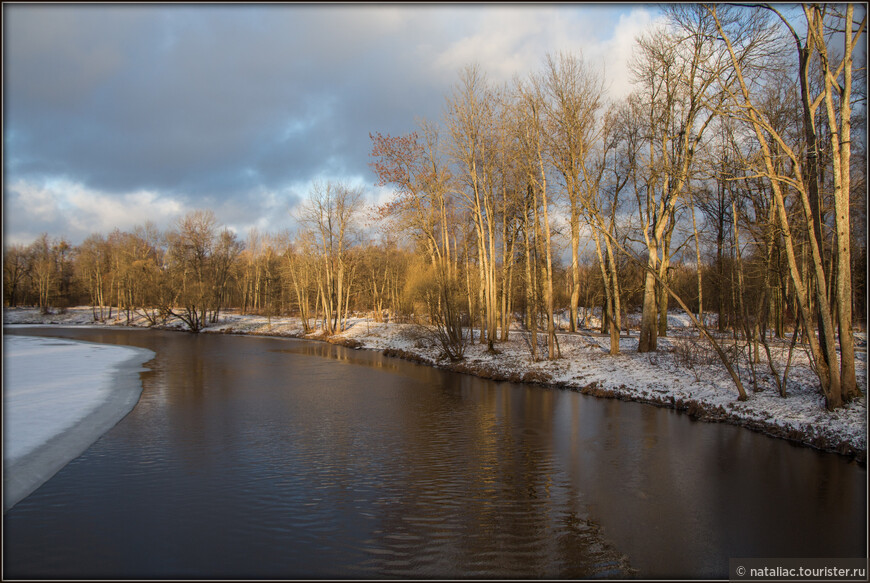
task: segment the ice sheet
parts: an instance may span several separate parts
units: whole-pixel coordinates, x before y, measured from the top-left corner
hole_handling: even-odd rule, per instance
[[[139,365],[153,357],[153,352],[142,349],[89,343],[52,338],[4,335],[4,373],[3,396],[4,510],[34,490],[64,465],[76,457],[131,410],[137,401],[141,390],[136,373],[140,370]]]

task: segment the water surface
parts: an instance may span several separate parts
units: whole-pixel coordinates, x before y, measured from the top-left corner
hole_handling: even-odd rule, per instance
[[[4,577],[271,578],[333,577],[536,578],[626,577],[634,570],[641,577],[727,578],[729,557],[858,557],[866,553],[866,470],[836,455],[817,452],[732,426],[697,422],[673,411],[563,391],[479,379],[326,344],[284,339],[132,330],[127,329],[7,329],[6,334],[36,334],[143,347],[158,354],[144,374],[141,401],[127,417],[4,517]]]

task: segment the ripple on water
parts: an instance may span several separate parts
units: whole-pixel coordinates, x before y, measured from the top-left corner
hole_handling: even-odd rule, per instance
[[[717,579],[727,572],[727,558],[748,547],[770,556],[793,547],[768,544],[779,540],[820,549],[811,533],[831,533],[863,549],[866,522],[852,520],[850,528],[831,527],[865,515],[866,479],[820,457],[804,456],[787,447],[766,450],[761,436],[740,434],[753,451],[740,450],[732,428],[694,424],[664,411],[590,399],[580,395],[491,382],[328,347],[268,339],[99,330],[101,337],[152,349],[158,354],[144,376],[141,402],[123,421],[4,517],[4,575],[10,578],[488,578],[626,578],[633,574],[629,564],[646,560],[643,575],[653,574],[665,543],[653,528],[672,533],[666,542],[687,551],[666,561],[683,561],[678,571],[663,574]],[[817,477],[838,497],[824,504],[849,506],[849,513],[799,514],[815,526],[790,523],[789,504],[811,509],[822,492]],[[789,491],[788,503],[760,488],[746,489],[744,477],[755,459],[779,464],[759,463],[754,471],[773,492]],[[761,522],[749,533],[740,513],[749,512]],[[644,434],[659,435],[653,449],[639,449]],[[708,508],[703,516],[689,515],[687,509]],[[355,360],[338,363],[328,354]],[[86,329],[68,333],[88,337]]]

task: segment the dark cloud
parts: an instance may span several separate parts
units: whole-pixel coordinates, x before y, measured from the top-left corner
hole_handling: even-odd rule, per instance
[[[334,9],[317,11],[302,7],[117,7],[113,9],[11,6],[7,13],[7,117],[9,128],[15,132],[16,159],[10,170],[24,174],[62,174],[79,176],[95,188],[118,191],[140,188],[156,188],[192,194],[227,192],[254,186],[255,178],[270,187],[316,175],[330,157],[346,157],[344,164],[349,172],[365,172],[369,130],[406,130],[416,114],[437,113],[435,92],[409,91],[402,85],[419,82],[414,70],[389,57],[396,47],[377,36],[377,31],[353,25],[354,14]],[[363,15],[376,22],[370,8]]]

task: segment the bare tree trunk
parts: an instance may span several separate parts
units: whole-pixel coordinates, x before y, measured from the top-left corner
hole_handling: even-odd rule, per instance
[[[506,342],[509,338],[510,327],[513,320],[513,272],[515,263],[512,258],[507,269],[508,274],[506,279],[504,291],[506,310],[505,309],[506,317],[503,331],[502,340]],[[513,257],[514,249],[514,241],[511,242],[511,257]]]
[[[696,263],[697,274],[698,296],[698,318],[703,324],[705,321],[703,307],[703,270],[700,247],[699,234],[697,226],[694,201],[691,201],[691,211],[694,237],[695,241]]]
[[[640,335],[638,347],[638,352],[643,353],[657,350],[657,333],[656,318],[657,314],[656,305],[656,282],[653,273],[657,273],[657,253],[654,241],[651,241],[649,251],[647,267],[644,284],[643,307],[640,328]]]
[[[846,8],[844,38],[845,42],[842,66],[845,81],[840,87],[830,69],[827,50],[823,42],[821,17],[819,13],[816,31],[820,54],[826,73],[824,91],[828,122],[833,150],[834,195],[837,250],[836,301],[841,357],[841,389],[844,400],[851,400],[861,395],[856,379],[854,341],[852,322],[850,211],[849,203],[851,187],[850,169],[851,159],[851,97],[853,49],[866,24],[866,14],[853,38],[854,4],[848,4]],[[837,125],[833,89],[838,88],[840,110],[839,129]],[[813,7],[814,11],[818,12],[818,7]]]
[[[479,279],[478,294],[478,309],[481,311],[479,324],[480,328],[480,344],[485,344],[488,342],[487,335],[488,314],[486,308],[487,303],[486,292],[486,282],[487,278],[485,261],[484,257],[485,251],[484,244],[485,240],[481,232],[478,232],[478,243],[477,247],[478,253],[478,275]]]
[[[610,354],[613,355],[619,354],[619,339],[621,332],[621,308],[620,289],[618,277],[618,266],[611,242],[608,236],[605,241],[610,271],[611,299],[613,308],[613,312],[611,318],[613,325],[611,329],[611,343]]]
[[[670,265],[670,246],[672,234],[676,224],[672,216],[665,232],[662,247],[662,257],[659,266],[659,275],[663,281],[668,282],[670,279],[668,270]],[[657,286],[656,306],[658,311],[658,336],[663,337],[667,336],[668,293],[663,286]]]
[[[504,342],[508,340],[511,321],[511,310],[512,282],[514,262],[515,243],[516,236],[512,235],[508,232],[507,217],[507,212],[505,210],[503,222],[503,233],[502,237],[503,243],[502,278],[501,336],[500,340]],[[506,200],[503,208],[507,208]]]
[[[607,266],[601,248],[600,237],[596,228],[592,229],[595,243],[597,256],[600,267],[605,295],[605,303],[603,312],[603,316],[610,334],[610,354],[615,355],[619,354],[619,326],[618,322],[619,316],[618,299],[614,297],[614,292],[613,285],[614,281],[609,272],[613,270],[613,265]]]
[[[540,226],[540,222],[536,219],[539,234],[542,230],[545,243],[545,263],[546,267],[545,276],[545,297],[547,316],[548,360],[554,360],[559,358],[555,332],[554,309],[553,273],[552,262],[552,253],[546,184],[546,178],[539,150],[539,157],[541,173],[541,186],[543,217],[543,227]]]
[[[530,230],[532,227],[529,215],[529,205],[535,205],[533,188],[530,183],[527,189],[526,205],[525,205],[523,218],[524,222],[525,252],[526,302],[526,312],[527,326],[530,332],[531,340],[531,348],[532,358],[534,362],[538,362],[537,345],[537,307],[536,294],[537,284],[536,279],[533,275],[532,263],[534,256],[532,249],[532,237]]]
[[[578,307],[580,291],[579,241],[579,213],[577,207],[576,201],[572,200],[571,205],[570,227],[571,233],[571,287],[569,311],[570,317],[569,332],[576,332],[577,328],[578,314]]]
[[[484,206],[487,216],[487,240],[488,244],[486,280],[487,286],[487,344],[489,352],[495,352],[494,343],[496,339],[499,313],[498,304],[498,294],[496,272],[496,254],[494,209],[493,196],[487,187],[484,202]]]

